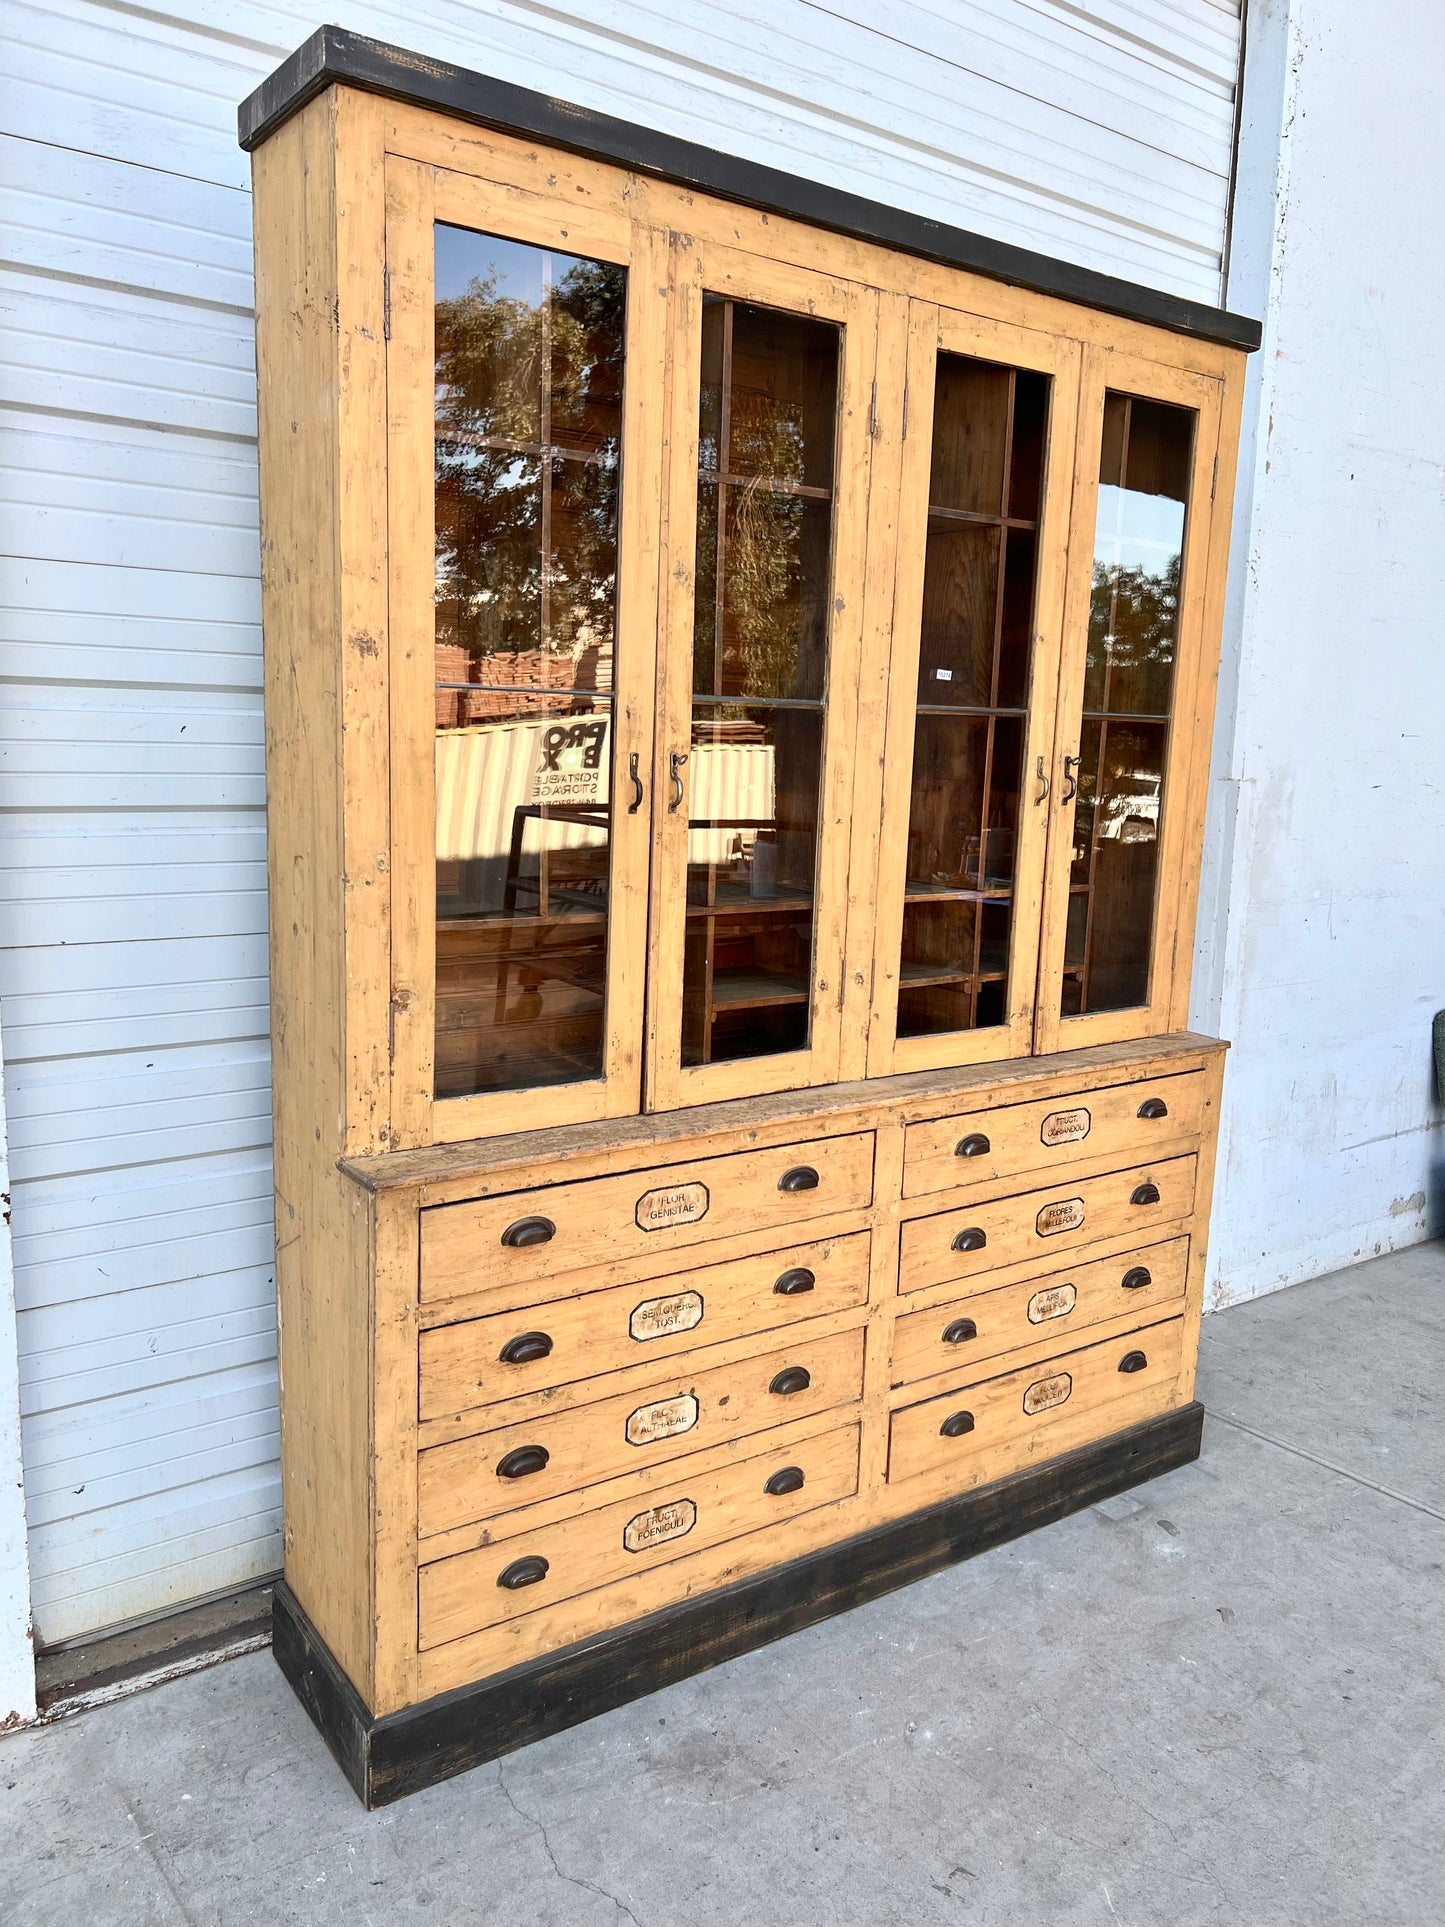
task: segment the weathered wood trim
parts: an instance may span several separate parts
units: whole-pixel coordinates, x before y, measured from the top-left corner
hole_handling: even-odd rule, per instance
[[[729,200],[812,223],[816,226],[1208,341],[1252,351],[1261,344],[1261,322],[1051,257],[586,109],[461,67],[394,47],[333,25],[321,26],[238,109],[238,138],[248,152],[262,145],[296,112],[328,87],[342,84],[575,152]]]

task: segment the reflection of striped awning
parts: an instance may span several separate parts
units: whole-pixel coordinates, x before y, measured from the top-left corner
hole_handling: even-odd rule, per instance
[[[549,717],[439,731],[436,740],[436,848],[438,860],[505,859],[511,847],[516,811],[528,803],[531,777],[539,759],[541,734],[558,719]],[[765,744],[699,744],[691,751],[689,815],[694,821],[749,824],[770,822],[773,814],[773,748]],[[738,835],[750,843],[751,829],[693,829],[689,835],[689,862],[725,861]],[[558,817],[544,826],[549,849],[594,847],[606,841],[604,831]],[[541,821],[530,818],[524,847],[535,851],[544,832]],[[598,802],[606,803],[606,775]]]

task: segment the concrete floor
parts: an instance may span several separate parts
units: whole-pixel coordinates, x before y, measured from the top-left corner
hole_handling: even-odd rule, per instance
[[[1445,1245],[1399,1253],[1206,1320],[1201,1394],[1210,1412],[1202,1460],[1151,1485],[770,1648],[371,1816],[362,1811],[265,1652],[0,1744],[0,1919],[9,1927],[323,1927],[492,1924],[498,1927],[989,1927],[1190,1927],[1434,1927],[1445,1919],[1445,1424]]]

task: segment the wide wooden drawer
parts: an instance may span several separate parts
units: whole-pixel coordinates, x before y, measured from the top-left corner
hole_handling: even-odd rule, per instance
[[[981,1381],[964,1378],[957,1387],[894,1412],[890,1421],[888,1483],[962,1466],[1027,1437],[1036,1439],[1039,1459],[1126,1427],[1168,1407],[1182,1363],[1183,1321],[1178,1317],[1095,1345],[1065,1352],[1043,1363]],[[1068,1426],[1069,1436],[1053,1444],[1050,1433]]]
[[[969,1368],[977,1362],[1057,1337],[1061,1343],[1071,1342],[1077,1331],[1113,1318],[1148,1314],[1181,1298],[1185,1289],[1190,1239],[1181,1237],[1114,1257],[1082,1263],[1001,1288],[971,1292],[939,1306],[902,1315],[894,1326],[890,1382],[897,1385]]]
[[[1201,1134],[1206,1082],[1201,1071],[1146,1080],[1046,1101],[964,1113],[906,1126],[903,1195],[911,1197],[959,1187],[1007,1181],[1080,1161],[1114,1155],[1133,1160],[1156,1156],[1156,1147],[1173,1149]]]
[[[823,1215],[868,1207],[873,1192],[873,1133],[862,1132],[507,1194],[485,1200],[430,1208],[422,1213],[420,1297],[429,1300],[557,1276],[640,1254],[776,1227],[785,1237],[794,1226]]]
[[[1122,1234],[1147,1232],[1190,1215],[1194,1201],[1196,1157],[1186,1156],[1019,1195],[966,1204],[938,1214],[905,1222],[902,1228],[899,1290],[905,1293],[958,1279],[971,1279],[1010,1264],[1042,1257],[1046,1264],[1054,1253]]]
[[[553,1524],[528,1528],[525,1512],[504,1523],[492,1544],[423,1566],[419,1575],[419,1643],[422,1650],[545,1607],[716,1544],[757,1531],[779,1532],[778,1560],[788,1558],[786,1527],[799,1515],[853,1496],[859,1485],[859,1428],[856,1422],[701,1476],[689,1477],[686,1468],[667,1468],[645,1493]]]
[[[537,1389],[563,1385],[736,1338],[788,1327],[862,1304],[867,1298],[870,1236],[865,1231],[837,1239],[794,1244],[774,1252],[711,1266],[700,1265],[662,1278],[473,1319],[420,1334],[420,1419],[445,1417]]]
[[[864,1335],[862,1328],[821,1339],[800,1335],[781,1348],[703,1372],[681,1370],[627,1393],[563,1411],[541,1412],[460,1441],[428,1448],[419,1455],[419,1533],[424,1537],[475,1522],[665,1460],[860,1399],[862,1390]]]

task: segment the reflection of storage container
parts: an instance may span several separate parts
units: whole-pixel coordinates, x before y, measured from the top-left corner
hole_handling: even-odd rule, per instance
[[[509,135],[484,81],[450,75],[455,117],[427,104],[435,67],[370,46],[351,86],[352,41],[325,29],[322,47],[247,105],[255,159],[287,1560],[275,1650],[367,1799],[378,1801],[627,1697],[851,1600],[1195,1455],[1201,1415],[1191,1396],[1223,1048],[1184,1032],[1200,813],[1183,792],[1209,762],[1194,719],[1212,713],[1204,557],[1222,568],[1230,448],[1245,325],[1144,299],[1099,284],[1108,311],[1070,305],[1081,275],[1020,260],[1008,286],[974,273],[968,239],[931,227],[926,260],[883,245],[894,218],[837,202],[831,227],[745,206],[736,172],[699,153],[683,184],[575,149],[616,130],[581,116],[554,149],[555,107]],[[1173,602],[1124,579],[1133,518],[1183,530]],[[1151,647],[1141,719],[1142,648],[1087,663],[1090,585]]]

